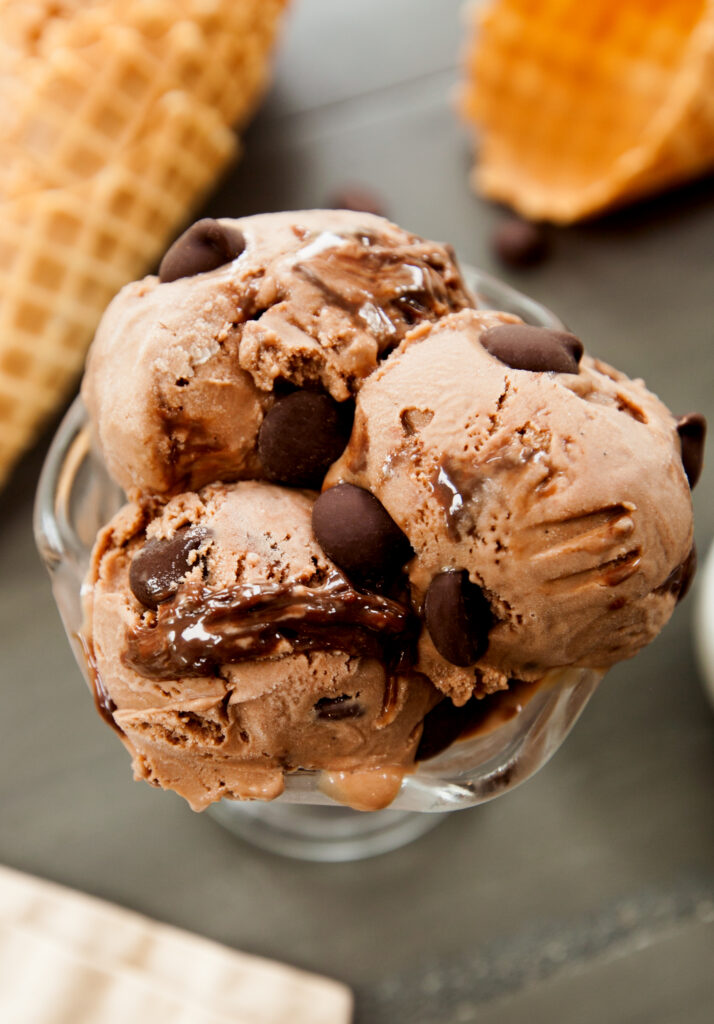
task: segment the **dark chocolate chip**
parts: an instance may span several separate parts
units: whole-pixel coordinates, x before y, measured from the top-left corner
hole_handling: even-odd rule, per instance
[[[424,611],[427,628],[434,644],[440,654],[453,664],[464,667],[471,665],[483,655],[488,647],[490,629],[494,621],[490,606],[481,589],[470,581],[465,570],[446,570],[433,578],[427,592]]]
[[[378,585],[390,577],[414,555],[406,537],[376,497],[368,491],[344,482],[324,492],[317,500],[313,508],[312,523],[315,536],[325,552],[347,575],[364,584]]]
[[[164,283],[214,270],[219,267],[237,258],[245,250],[245,239],[240,231],[232,227],[226,226],[211,218],[205,218],[192,225],[176,240],[163,257],[159,270],[159,280]]]
[[[334,698],[324,697],[318,700],[314,706],[317,717],[324,720],[334,721],[354,718],[364,716],[364,707],[351,695],[343,694]]]
[[[697,413],[692,413],[679,418],[677,428],[681,444],[681,454],[684,470],[691,489],[695,486],[701,474],[703,464],[704,446],[706,434],[706,422],[705,417]]]
[[[353,402],[337,403],[328,394],[299,390],[279,399],[263,419],[258,438],[258,451],[265,474],[271,480],[289,485],[316,488],[320,486],[329,467],[342,453],[349,439],[354,410]]]
[[[367,188],[355,185],[345,187],[333,195],[329,206],[334,209],[340,209],[358,212],[365,212],[380,216],[385,216],[385,207],[378,195]]]
[[[582,342],[571,333],[523,324],[503,324],[488,329],[481,334],[480,339],[482,345],[489,353],[511,368],[536,372],[556,372],[577,374],[583,351]]]
[[[492,248],[500,261],[507,266],[520,269],[536,265],[544,260],[548,252],[547,238],[542,228],[531,222],[515,218],[509,218],[500,222],[494,230],[491,239]]]
[[[174,536],[168,539],[156,539],[147,541],[132,560],[129,575],[130,587],[137,600],[147,607],[156,608],[158,604],[172,597],[176,591],[179,582],[190,568],[189,554],[200,546],[205,536],[205,530],[183,528],[178,530]]]

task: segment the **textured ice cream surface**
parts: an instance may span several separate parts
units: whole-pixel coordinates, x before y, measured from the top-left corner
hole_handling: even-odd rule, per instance
[[[473,305],[450,248],[422,239],[373,214],[348,211],[303,211],[197,223],[166,254],[159,275],[126,286],[109,306],[92,345],[82,389],[100,450],[112,475],[131,497],[141,494],[169,495],[217,480],[276,478],[263,466],[257,441],[265,417],[279,398],[294,388],[317,390],[339,404],[349,403],[361,384],[413,326]]]
[[[162,507],[128,503],[99,535],[85,592],[86,618],[83,636],[93,669],[97,701],[119,731],[133,758],[135,776],[180,793],[197,810],[222,797],[273,798],[283,790],[285,771],[325,768],[350,775],[375,769],[392,772],[396,779],[413,763],[424,717],[440,696],[425,678],[400,662],[400,646],[412,616],[408,606],[379,595],[356,591],[321,551],[311,532],[312,494],[257,482],[214,485],[175,497]]]
[[[605,668],[634,654],[657,634],[670,615],[691,568],[693,541],[691,502],[677,423],[666,408],[643,384],[582,353],[570,334],[533,331],[506,314],[466,310],[414,329],[359,390],[351,441],[327,477],[325,488],[346,484],[365,489],[378,499],[410,544],[415,556],[406,564],[414,607],[427,622],[421,632],[417,668],[457,702],[507,686],[509,679],[533,680],[559,665]],[[556,355],[559,370],[547,368]]]

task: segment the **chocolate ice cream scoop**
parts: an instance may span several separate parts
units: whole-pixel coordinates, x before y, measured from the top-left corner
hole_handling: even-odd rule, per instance
[[[552,667],[577,665],[604,668],[632,655],[654,637],[672,613],[692,550],[692,515],[688,481],[700,463],[700,422],[690,417],[679,423],[644,385],[583,354],[582,343],[571,334],[527,327],[506,314],[467,310],[415,329],[362,387],[356,401],[355,430],[346,451],[330,471],[324,487],[353,485],[372,495],[410,544],[415,556],[406,565],[414,603],[422,618],[418,668],[456,701],[507,686],[509,678],[535,680]]]
[[[240,482],[176,496],[156,515],[140,505],[126,505],[97,539],[87,592],[83,643],[91,656],[98,701],[133,756],[136,776],[181,793],[197,810],[222,796],[270,798],[282,791],[284,772],[301,768],[349,772],[389,768],[397,782],[414,759],[424,717],[441,695],[409,665],[404,648],[415,640],[414,614],[408,603],[355,588],[319,548],[311,532],[312,499],[303,493],[258,482]]]
[[[449,249],[412,234],[373,214],[350,211],[306,211],[197,222],[174,243],[162,262],[159,277],[148,277],[123,289],[106,311],[90,352],[82,390],[100,448],[112,476],[131,495],[169,495],[214,481],[265,478],[290,485],[318,487],[328,465],[344,447],[350,400],[364,380],[414,326],[474,304]],[[276,401],[297,388],[305,394],[277,410]],[[323,417],[329,442],[317,453]],[[281,454],[283,439],[291,452]]]

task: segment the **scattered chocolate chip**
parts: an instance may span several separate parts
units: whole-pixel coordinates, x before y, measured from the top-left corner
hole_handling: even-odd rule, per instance
[[[691,488],[695,486],[699,479],[703,464],[704,445],[706,434],[706,419],[702,414],[692,413],[679,418],[677,428],[681,444],[681,454],[684,470]]]
[[[327,394],[302,390],[298,390],[278,400],[263,419],[258,438],[258,453],[267,477],[274,481],[294,486],[319,487],[329,467],[342,453],[349,439],[354,411],[353,402],[338,403]]]
[[[517,218],[508,218],[497,224],[491,237],[492,248],[499,260],[507,266],[518,269],[530,267],[542,262],[548,254],[548,243],[544,230],[535,223]]]
[[[176,240],[163,257],[159,269],[159,278],[162,284],[213,270],[237,258],[245,250],[245,240],[241,232],[234,228],[226,226],[211,218],[205,218],[192,225]]]
[[[582,342],[572,333],[524,324],[503,324],[488,329],[480,335],[481,345],[492,355],[512,368],[537,372],[556,372],[577,374],[583,351]]]
[[[453,664],[464,667],[471,665],[481,657],[488,648],[489,632],[494,620],[489,604],[480,588],[469,580],[466,570],[446,570],[432,579],[426,595],[424,612],[427,628],[434,644],[440,654]]]
[[[379,196],[367,188],[355,185],[343,188],[334,194],[329,205],[331,209],[340,209],[358,212],[365,212],[380,216],[385,216],[385,207]]]
[[[364,707],[351,695],[343,694],[334,698],[324,697],[318,700],[314,706],[317,717],[324,720],[334,721],[364,716]]]
[[[176,590],[180,580],[190,568],[189,553],[200,546],[205,536],[205,531],[200,529],[181,528],[172,538],[148,540],[132,560],[129,573],[129,579],[131,590],[139,602],[148,607],[155,608],[162,602],[172,597]]]
[[[376,497],[368,491],[344,482],[324,492],[317,500],[313,508],[312,523],[315,536],[325,552],[347,575],[362,583],[375,586],[385,581],[413,556],[413,551],[406,537]]]

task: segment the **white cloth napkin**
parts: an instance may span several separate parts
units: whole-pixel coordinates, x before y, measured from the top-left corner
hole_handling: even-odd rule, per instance
[[[235,951],[88,896],[0,866],[0,1021],[4,1024],[349,1024],[352,1018],[352,993],[342,984],[277,963]]]

